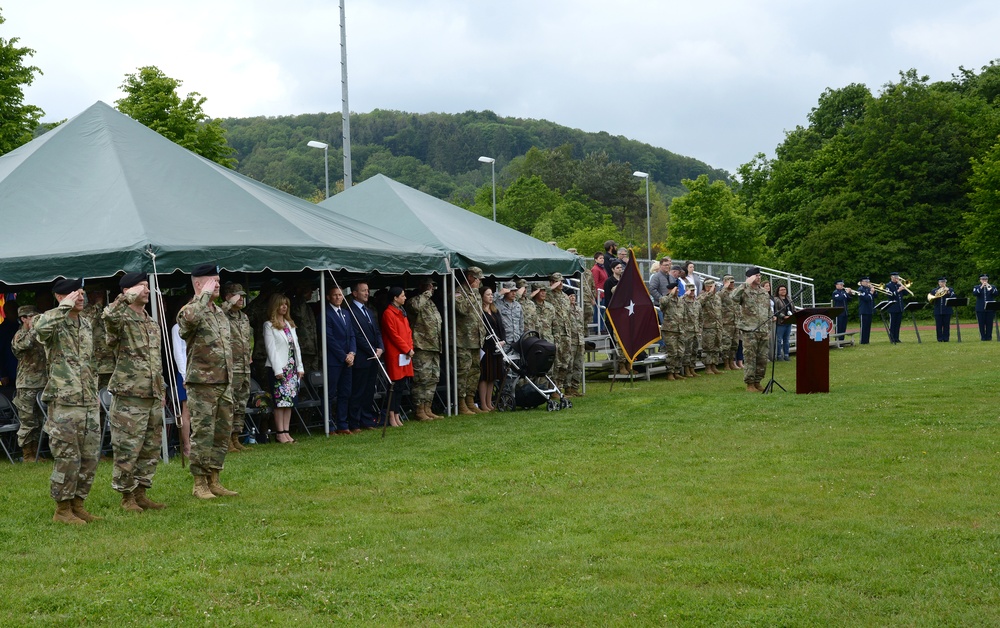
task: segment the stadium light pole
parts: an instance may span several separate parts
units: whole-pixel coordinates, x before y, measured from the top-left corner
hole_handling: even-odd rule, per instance
[[[496,209],[496,190],[495,167],[495,158],[485,156],[481,156],[477,161],[484,163],[488,163],[491,165],[492,183],[493,218],[494,222],[497,222]]]
[[[329,144],[317,141],[310,141],[306,144],[310,147],[324,150],[325,175],[326,185],[326,198],[329,198],[329,180],[328,157],[328,145]]]
[[[646,189],[646,199],[647,221],[647,254],[652,264],[651,235],[650,210],[649,189],[649,174],[645,172],[635,171],[632,176],[645,179]]]

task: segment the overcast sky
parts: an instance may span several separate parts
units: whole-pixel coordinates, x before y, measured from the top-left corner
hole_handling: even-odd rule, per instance
[[[860,81],[874,91],[911,67],[935,80],[946,80],[961,66],[977,70],[999,55],[1000,1],[710,0],[679,2],[664,0],[505,0],[346,0],[350,105],[353,112],[389,109],[423,113],[490,109],[500,115],[544,119],[572,127],[627,136],[732,171],[760,151],[772,156],[785,131],[803,123],[822,90]],[[37,52],[31,61],[44,72],[26,92],[27,101],[46,110],[46,122],[72,117],[99,99],[113,105],[125,74],[150,64],[183,81],[182,94],[195,90],[207,98],[205,111],[216,118],[340,111],[339,0],[172,0],[154,3],[141,0],[0,0],[0,38],[16,37]]]

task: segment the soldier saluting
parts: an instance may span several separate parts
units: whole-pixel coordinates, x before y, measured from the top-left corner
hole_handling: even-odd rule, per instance
[[[50,480],[50,494],[58,505],[52,521],[77,525],[83,525],[99,518],[86,511],[84,505],[93,483],[98,462],[101,437],[97,391],[97,376],[94,365],[93,334],[90,322],[81,315],[85,302],[82,279],[64,279],[54,282],[53,289],[58,306],[42,314],[33,326],[39,342],[44,346],[49,366],[49,378],[41,397],[48,405],[48,419],[45,426],[54,460],[54,468]]]
[[[177,317],[180,334],[187,344],[187,366],[185,381],[191,418],[191,453],[190,470],[194,478],[193,495],[200,499],[210,499],[220,496],[231,496],[239,494],[225,488],[219,481],[231,435],[234,406],[232,389],[233,371],[233,359],[230,323],[225,313],[214,302],[220,291],[218,266],[212,264],[202,264],[192,270],[192,284],[197,297],[180,310]]]
[[[151,486],[160,455],[162,410],[165,399],[165,386],[162,372],[160,331],[157,324],[145,309],[150,300],[148,276],[143,272],[130,272],[121,277],[119,285],[123,292],[102,312],[107,342],[116,358],[108,386],[113,398],[109,414],[114,454],[114,467],[112,475],[112,488],[122,494],[121,507],[127,511],[140,513],[148,509],[163,509],[166,505],[150,500],[145,493]]]

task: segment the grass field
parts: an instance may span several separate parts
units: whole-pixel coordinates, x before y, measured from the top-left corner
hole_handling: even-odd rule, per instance
[[[875,344],[832,352],[830,395],[748,394],[736,372],[681,382],[638,382],[633,386],[591,382],[587,397],[563,412],[534,411],[455,418],[359,436],[305,439],[292,446],[266,445],[228,458],[223,480],[242,495],[201,504],[190,496],[190,476],[176,463],[161,466],[151,496],[169,503],[168,510],[132,516],[119,509],[110,484],[111,464],[102,461],[88,507],[107,519],[80,528],[54,524],[47,486],[50,465],[0,465],[3,555],[0,559],[0,625],[256,625],[260,624],[511,625],[1000,625],[1000,550],[997,375],[1000,343],[917,343],[904,331],[904,345]],[[777,380],[794,392],[794,361],[777,365]]]

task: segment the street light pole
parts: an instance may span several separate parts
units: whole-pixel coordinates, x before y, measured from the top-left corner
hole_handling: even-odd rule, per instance
[[[493,219],[495,223],[497,221],[496,206],[496,190],[495,167],[495,158],[481,156],[477,161],[484,163],[490,163],[491,167],[492,181],[492,191],[493,213]]]
[[[324,150],[325,175],[326,189],[326,198],[329,198],[329,180],[328,157],[328,150],[329,144],[317,141],[310,141],[306,144],[310,147]]]
[[[649,174],[641,171],[634,171],[633,176],[645,179],[646,189],[647,231],[647,254],[652,264],[651,235],[650,206],[649,187]]]

